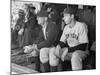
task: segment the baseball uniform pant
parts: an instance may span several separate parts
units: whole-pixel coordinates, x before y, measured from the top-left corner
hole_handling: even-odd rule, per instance
[[[66,54],[65,58],[64,58],[64,60],[71,60],[72,70],[81,70],[82,69],[82,60],[84,60],[85,58],[88,55],[88,51],[76,50],[77,51],[71,52]],[[56,50],[52,50],[55,51],[55,52],[51,55],[55,57],[55,60],[53,60],[53,62],[56,62],[56,66],[58,64],[59,58],[56,57],[61,57],[64,52],[69,49],[63,48],[61,50],[59,50],[59,52],[56,51]],[[57,52],[56,54],[55,52]],[[58,55],[57,53],[59,53]],[[53,48],[54,49],[54,48]],[[54,54],[54,55],[53,54]],[[59,56],[58,56],[59,55]]]
[[[57,66],[58,64],[59,59],[56,57],[55,53],[54,49],[55,51],[55,47],[50,47],[52,48],[42,48],[40,51],[40,59],[41,63],[47,63],[49,61],[50,66]]]

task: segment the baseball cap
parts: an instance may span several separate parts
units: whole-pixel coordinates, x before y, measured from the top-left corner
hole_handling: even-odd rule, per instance
[[[48,12],[45,10],[40,9],[42,10],[38,13],[37,12],[37,16],[42,17],[48,17]]]
[[[76,8],[72,7],[68,7],[64,9],[63,14],[76,14],[76,10],[77,12]]]

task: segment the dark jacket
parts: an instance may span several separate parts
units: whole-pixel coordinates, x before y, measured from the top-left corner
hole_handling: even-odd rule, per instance
[[[49,21],[47,25],[46,32],[46,39],[47,37],[46,41],[44,38],[44,34],[42,30],[40,31],[39,38],[34,42],[37,43],[38,50],[39,49],[46,47],[50,47],[56,45],[58,39],[57,36],[59,32],[59,31],[56,24],[54,23],[56,22]]]

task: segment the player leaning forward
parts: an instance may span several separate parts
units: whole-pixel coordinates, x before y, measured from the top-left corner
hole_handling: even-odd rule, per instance
[[[88,33],[87,29],[87,25],[84,23],[76,21],[74,18],[76,12],[74,8],[68,8],[64,9],[63,15],[64,15],[63,19],[66,25],[65,26],[61,37],[60,40],[59,44],[55,47],[57,48],[54,48],[55,54],[53,54],[57,57],[56,58],[55,62],[58,62],[58,56],[62,61],[66,60],[70,60],[69,59],[71,60],[72,70],[78,70],[82,69],[82,61],[88,54],[88,50],[86,50],[87,44],[88,44],[88,40],[87,31]]]
[[[56,23],[51,21],[48,21],[48,12],[47,14],[46,10],[41,10],[37,15],[38,25],[39,23],[42,27],[42,31],[41,31],[39,36],[40,36],[38,40],[37,38],[37,43],[33,44],[34,45],[27,46],[25,47],[25,51],[23,52],[27,53],[32,51],[33,49],[33,56],[37,56],[36,53],[39,52],[39,56],[40,60],[44,67],[45,71],[43,72],[49,72],[50,71],[50,67],[51,65],[51,70],[53,70],[53,66],[52,68],[53,64],[54,63],[50,61],[54,61],[55,59],[52,54],[53,52],[52,51],[52,47],[56,44],[55,40],[56,42],[58,32]]]

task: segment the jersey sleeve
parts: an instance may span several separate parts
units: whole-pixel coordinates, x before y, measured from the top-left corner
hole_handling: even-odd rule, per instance
[[[79,38],[79,40],[80,44],[84,43],[88,43],[88,34],[87,36],[88,33],[87,26],[88,25],[84,24],[80,27]]]

